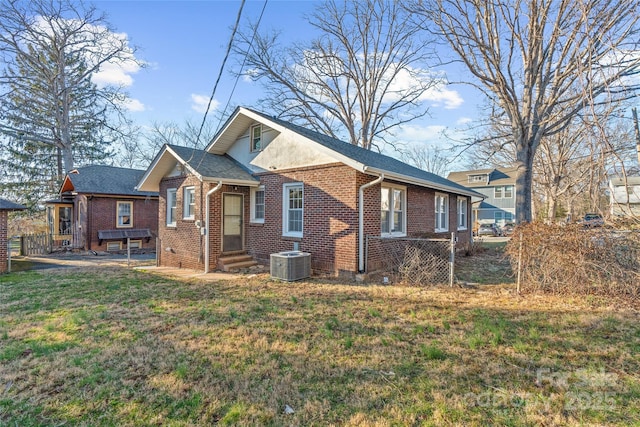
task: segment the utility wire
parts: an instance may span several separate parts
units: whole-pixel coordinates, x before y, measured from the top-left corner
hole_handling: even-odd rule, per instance
[[[234,39],[238,29],[245,1],[246,0],[242,0],[239,8],[234,27],[227,46],[226,52],[224,57],[215,83],[204,114],[203,119],[198,132],[196,139],[196,145],[200,144],[200,139],[206,120],[208,113],[212,103],[219,83],[227,60],[231,51]],[[204,158],[203,155],[198,164],[198,168]],[[193,152],[192,155],[190,161],[193,157]]]
[[[216,135],[219,130],[227,111],[234,93],[247,61],[247,56],[245,53],[243,62],[237,75],[233,86],[224,108],[220,117],[216,131]],[[255,38],[266,8],[268,1],[269,0],[265,0],[260,14],[254,29],[249,45],[248,49],[250,49],[253,43]]]

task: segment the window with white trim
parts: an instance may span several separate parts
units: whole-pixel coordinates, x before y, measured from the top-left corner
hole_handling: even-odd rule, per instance
[[[119,201],[117,204],[117,220],[116,224],[117,228],[128,228],[133,227],[132,213],[133,209],[133,202],[123,202]]]
[[[514,216],[512,212],[505,212],[505,221],[508,222],[512,222],[514,218]]]
[[[167,199],[166,212],[166,226],[176,226],[176,212],[177,200],[176,196],[177,188],[171,188],[167,190],[167,196],[166,201]]]
[[[498,199],[499,198],[512,198],[513,196],[513,186],[508,185],[510,186],[498,186],[494,188],[494,198]]]
[[[251,217],[251,222],[256,223],[264,223],[265,213],[265,189],[263,185],[256,188],[251,188],[251,197],[250,201]]]
[[[495,223],[499,223],[502,222],[503,218],[503,212],[501,211],[497,211],[495,212],[494,213],[494,221]]]
[[[303,237],[303,209],[304,189],[302,183],[288,183],[283,185],[283,235],[293,237]]]
[[[459,197],[457,201],[457,206],[458,230],[466,230],[468,226],[467,221],[468,203],[467,198],[463,197]]]
[[[195,219],[195,205],[196,207],[195,198],[195,186],[189,186],[188,187],[184,187],[183,192],[183,219],[191,220]]]
[[[251,140],[250,151],[253,152],[257,152],[262,150],[262,124],[258,124],[250,127],[250,142]]]
[[[447,195],[441,194],[436,194],[435,199],[435,232],[441,232],[448,231],[449,228],[448,221],[449,199]]]
[[[400,187],[383,186],[381,189],[381,235],[406,235],[406,188]]]

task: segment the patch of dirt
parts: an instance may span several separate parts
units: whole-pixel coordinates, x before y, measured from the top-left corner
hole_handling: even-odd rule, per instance
[[[465,283],[494,284],[515,283],[515,275],[511,267],[508,257],[502,250],[490,249],[484,249],[470,255],[458,254],[455,260],[455,276],[457,281]]]

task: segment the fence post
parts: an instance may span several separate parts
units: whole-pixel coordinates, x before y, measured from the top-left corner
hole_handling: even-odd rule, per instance
[[[522,231],[520,231],[519,236],[519,244],[518,257],[517,278],[517,293],[520,294],[521,276],[522,253],[522,248],[523,242],[522,235]]]
[[[452,232],[451,235],[450,247],[449,278],[449,283],[450,287],[453,287],[454,280],[454,276],[455,254],[455,246],[456,242],[455,233]]]

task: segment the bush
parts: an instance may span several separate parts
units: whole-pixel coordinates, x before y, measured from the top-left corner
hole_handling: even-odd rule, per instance
[[[532,223],[517,227],[505,250],[513,269],[517,274],[519,258],[520,264],[521,292],[541,292],[557,294],[614,296],[636,298],[640,295],[640,231],[619,228],[596,228],[586,229],[579,225],[556,226],[539,223]]]

